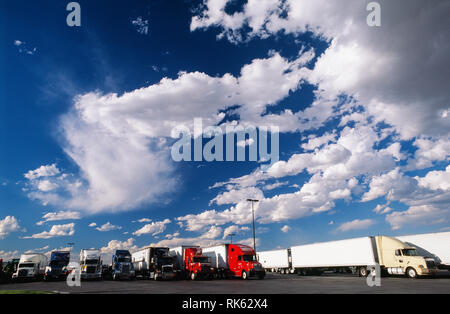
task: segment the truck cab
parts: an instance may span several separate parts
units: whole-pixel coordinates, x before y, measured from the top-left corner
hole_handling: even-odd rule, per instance
[[[69,272],[68,267],[70,260],[70,252],[66,251],[55,251],[51,253],[49,265],[46,267],[44,275],[44,280],[61,279],[66,279]]]
[[[12,280],[33,279],[42,279],[48,259],[44,254],[38,253],[31,253],[29,254],[23,254],[20,259],[16,272],[12,276]]]
[[[87,250],[83,249],[80,253],[81,279],[85,280],[88,279],[101,279],[102,275],[101,269],[102,265],[100,250]]]
[[[265,276],[265,270],[262,265],[258,262],[256,254],[254,250],[250,247],[245,245],[237,244],[229,244],[228,247],[228,251],[229,269],[232,273],[233,276],[240,277],[245,280],[251,277],[257,277],[262,280]]]
[[[114,255],[112,257],[112,262],[111,269],[112,279],[115,280],[122,279],[126,279],[130,280],[135,278],[135,273],[132,261],[132,256],[128,250],[116,250]]]
[[[192,248],[185,248],[184,259],[185,272],[192,281],[198,278],[212,278],[214,275],[214,269],[211,265],[211,258],[202,254],[202,249],[197,247]]]
[[[405,275],[411,278],[415,278],[418,276],[427,276],[436,274],[437,270],[436,264],[432,258],[426,258],[420,255],[415,247],[412,247],[397,239],[391,237],[381,236],[376,237],[378,251],[378,255],[380,263],[388,274],[393,275]]]
[[[13,259],[6,264],[4,268],[4,275],[6,276],[6,280],[9,281],[11,280],[13,275],[17,270],[19,263],[20,259],[16,259]]]
[[[167,280],[171,280],[175,278],[176,274],[176,272],[174,266],[176,262],[176,257],[172,256],[167,255],[169,254],[163,254],[165,255],[160,255],[153,258],[153,279],[156,280],[162,279]]]

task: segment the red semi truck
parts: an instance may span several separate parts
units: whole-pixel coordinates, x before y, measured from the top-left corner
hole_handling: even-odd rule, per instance
[[[191,280],[195,280],[199,278],[205,279],[214,277],[214,269],[211,265],[211,260],[209,257],[202,255],[202,249],[198,247],[186,246],[182,246],[170,250],[169,255],[176,256],[177,260],[176,268],[179,273],[179,278],[190,278]]]
[[[265,270],[257,260],[256,254],[252,247],[240,244],[224,244],[217,246],[203,249],[203,254],[210,257],[212,266],[216,269],[217,274],[223,278],[238,277],[245,280],[251,277],[256,277],[262,280],[265,276]]]

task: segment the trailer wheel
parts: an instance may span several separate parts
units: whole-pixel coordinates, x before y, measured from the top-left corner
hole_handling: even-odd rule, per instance
[[[408,278],[412,278],[413,279],[417,277],[417,273],[415,269],[411,267],[409,267],[406,271],[407,276]]]
[[[369,273],[368,272],[368,271],[366,267],[360,267],[359,270],[359,276],[362,277],[367,277]]]
[[[248,275],[246,271],[243,271],[241,276],[243,280],[247,280],[248,279]]]
[[[193,272],[190,274],[190,279],[193,281],[197,279],[197,275]]]

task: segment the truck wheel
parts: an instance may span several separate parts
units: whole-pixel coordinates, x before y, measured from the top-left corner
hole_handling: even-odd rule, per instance
[[[243,280],[247,280],[248,279],[248,275],[246,271],[243,271],[241,276]]]
[[[262,273],[258,275],[258,279],[261,280],[263,280],[265,278],[265,274],[263,273]]]
[[[417,277],[417,273],[415,269],[411,267],[406,270],[406,274],[408,278],[415,278]]]
[[[359,276],[362,277],[367,277],[369,273],[368,272],[368,271],[366,267],[360,267],[359,270]]]
[[[190,274],[190,279],[193,281],[197,279],[197,275],[193,272]]]

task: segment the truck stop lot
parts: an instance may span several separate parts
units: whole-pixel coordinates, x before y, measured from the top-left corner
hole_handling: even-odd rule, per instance
[[[382,277],[381,282],[381,287],[368,287],[365,278],[361,278],[354,275],[349,275],[326,273],[321,276],[311,276],[303,277],[295,275],[284,275],[268,273],[264,280],[251,279],[247,281],[237,279],[229,280],[181,281],[160,281],[146,280],[124,281],[83,281],[81,287],[69,288],[64,281],[56,282],[35,282],[8,284],[0,285],[0,290],[20,290],[47,291],[59,293],[90,294],[196,294],[204,295],[211,294],[247,294],[251,295],[266,294],[337,294],[341,293],[356,294],[407,294],[411,293],[424,294],[450,294],[450,271],[442,271],[434,278],[409,279],[401,277]]]

